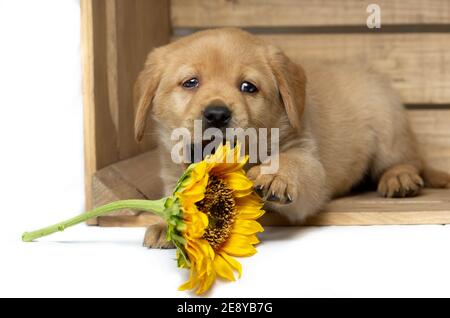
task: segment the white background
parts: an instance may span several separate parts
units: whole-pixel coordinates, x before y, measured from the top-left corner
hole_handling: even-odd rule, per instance
[[[176,268],[173,250],[148,250],[140,246],[145,229],[104,228],[88,227],[83,225],[32,243],[21,243],[21,232],[54,223],[83,211],[83,162],[79,19],[79,2],[72,0],[48,0],[44,1],[0,0],[0,136],[1,140],[0,173],[0,296],[151,297],[188,297],[192,294],[177,291],[177,287],[187,277],[185,272]],[[267,229],[261,237],[263,241],[256,256],[243,260],[244,277],[236,283],[218,283],[209,296],[237,297],[388,296],[450,296],[450,226],[372,226],[368,227],[323,227]]]

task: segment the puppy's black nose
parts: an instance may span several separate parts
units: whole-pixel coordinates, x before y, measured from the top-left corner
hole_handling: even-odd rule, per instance
[[[226,127],[229,122],[231,119],[231,112],[227,106],[221,105],[210,105],[205,108],[203,115],[204,118],[208,127],[212,127],[221,128]]]

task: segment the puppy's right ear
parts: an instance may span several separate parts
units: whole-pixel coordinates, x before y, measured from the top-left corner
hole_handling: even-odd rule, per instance
[[[160,81],[162,72],[161,68],[160,55],[161,57],[160,49],[155,49],[147,57],[144,68],[140,73],[135,83],[134,88],[135,121],[135,137],[137,141],[141,141],[145,131],[148,114],[152,106],[154,97]]]

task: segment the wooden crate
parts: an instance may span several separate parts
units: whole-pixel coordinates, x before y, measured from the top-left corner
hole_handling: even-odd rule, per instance
[[[366,28],[366,6],[373,1],[359,0],[132,0],[81,0],[84,83],[86,186],[87,208],[124,198],[156,198],[160,196],[161,182],[157,177],[158,165],[154,141],[149,134],[141,145],[136,143],[133,136],[133,117],[132,86],[148,52],[153,48],[170,42],[175,38],[206,28],[225,26],[239,26],[279,46],[293,59],[309,57],[331,60],[340,57],[365,59],[381,72],[391,77],[394,86],[400,93],[408,109],[408,115],[426,158],[432,166],[450,172],[450,0],[379,0],[375,2],[381,7],[382,29],[370,29]],[[316,217],[310,220],[308,224],[321,225],[419,224],[437,224],[450,223],[450,190],[426,190],[419,197],[404,199],[383,199],[372,193],[353,195],[334,200]],[[150,215],[141,215],[132,211],[122,211],[112,216],[104,216],[89,223],[104,226],[142,226],[153,222],[157,219]],[[269,215],[264,222],[280,225],[286,224],[286,220]]]

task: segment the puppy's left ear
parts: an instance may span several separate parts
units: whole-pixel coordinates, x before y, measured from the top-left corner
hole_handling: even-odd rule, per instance
[[[306,77],[303,68],[293,62],[279,49],[271,46],[269,49],[269,62],[277,82],[280,95],[287,114],[288,119],[290,124],[294,129],[299,130],[302,117],[305,105],[306,85]]]
[[[141,141],[145,131],[148,114],[152,107],[154,98],[158,87],[162,72],[161,69],[160,54],[161,48],[153,50],[148,56],[144,68],[140,73],[135,83],[134,88],[135,123],[135,137],[137,141]]]

